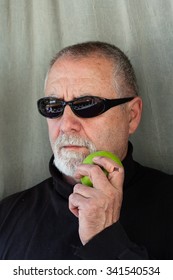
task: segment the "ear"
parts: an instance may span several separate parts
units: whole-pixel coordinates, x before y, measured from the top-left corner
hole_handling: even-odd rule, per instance
[[[141,119],[142,109],[142,99],[139,97],[135,97],[133,100],[128,103],[128,108],[129,124],[129,135],[134,133],[138,127],[139,124]]]

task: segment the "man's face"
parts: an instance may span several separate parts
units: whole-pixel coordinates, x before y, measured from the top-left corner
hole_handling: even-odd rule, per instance
[[[72,112],[71,108],[67,105],[62,116],[56,119],[48,119],[48,125],[50,141],[55,158],[55,164],[61,172],[68,176],[73,176],[77,165],[82,163],[83,160],[88,154],[97,150],[106,150],[115,153],[122,160],[125,156],[127,152],[128,139],[129,135],[129,114],[127,109],[128,105],[124,104],[110,109],[104,113],[96,117],[90,118],[81,118],[77,116]],[[61,58],[54,64],[49,73],[45,88],[45,92],[46,96],[52,96],[69,101],[73,100],[75,98],[88,95],[111,99],[118,98],[118,97],[113,84],[113,71],[111,62],[102,57],[91,57],[76,59],[68,57]]]

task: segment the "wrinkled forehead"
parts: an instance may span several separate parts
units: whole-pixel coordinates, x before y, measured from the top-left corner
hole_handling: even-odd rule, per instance
[[[50,87],[61,84],[76,85],[91,85],[95,86],[100,85],[106,87],[113,87],[113,66],[111,61],[102,56],[92,56],[80,58],[66,56],[58,59],[53,65],[47,74],[45,82],[45,91],[50,90]]]
[[[90,72],[93,72],[99,74],[111,75],[113,71],[113,62],[109,59],[102,55],[97,55],[81,56],[77,57],[67,55],[59,58],[54,63],[49,70],[48,75],[52,74],[52,72],[56,71],[58,75],[58,73],[65,75],[69,73],[71,74],[69,75],[75,76],[80,73],[83,74]]]

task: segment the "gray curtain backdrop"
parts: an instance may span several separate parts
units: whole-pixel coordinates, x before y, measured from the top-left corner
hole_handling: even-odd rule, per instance
[[[31,187],[49,176],[48,164],[51,154],[47,132],[46,120],[38,114],[36,104],[37,99],[43,96],[43,89],[44,79],[50,59],[61,48],[74,43],[91,40],[100,40],[113,43],[122,49],[129,57],[136,71],[140,92],[144,102],[143,118],[140,127],[132,140],[135,147],[135,159],[146,165],[161,169],[169,173],[173,173],[173,119],[172,115],[173,107],[173,0],[10,0],[0,0],[0,160],[0,196],[4,197],[12,193]]]

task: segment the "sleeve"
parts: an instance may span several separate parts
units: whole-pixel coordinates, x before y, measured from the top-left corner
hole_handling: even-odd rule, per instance
[[[116,260],[114,259],[123,260],[145,260],[149,259],[148,256],[146,249],[137,245],[131,241],[129,239],[125,231],[120,223],[121,222],[118,222],[105,229],[94,237],[85,245],[77,249],[76,254],[79,257],[84,260],[90,260],[88,259],[99,260]]]

